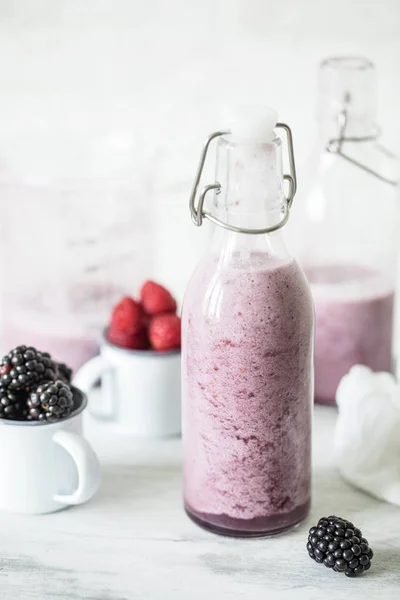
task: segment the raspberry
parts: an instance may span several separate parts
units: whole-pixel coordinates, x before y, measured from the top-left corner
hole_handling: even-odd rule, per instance
[[[163,351],[175,349],[179,349],[181,346],[181,321],[178,316],[171,314],[164,314],[153,317],[149,325],[149,337],[152,348],[156,350]]]
[[[121,331],[117,329],[114,329],[113,325],[111,325],[107,333],[107,338],[109,342],[117,346],[128,349],[143,350],[148,349],[149,345],[146,330],[142,328],[142,329],[135,333],[127,331]]]
[[[144,311],[149,315],[156,315],[166,313],[176,313],[177,305],[175,300],[167,289],[160,285],[152,281],[147,281],[143,286],[140,293],[141,301]]]
[[[114,307],[112,314],[110,327],[114,331],[118,331],[130,334],[136,334],[141,330],[144,324],[144,317],[142,308],[140,304],[130,297],[126,296]]]

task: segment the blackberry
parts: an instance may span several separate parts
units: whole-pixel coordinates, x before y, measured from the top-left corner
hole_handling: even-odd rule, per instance
[[[368,570],[371,566],[371,562],[373,555],[373,551],[369,546],[368,542],[362,535],[361,530],[357,528],[350,522],[345,519],[334,516],[330,516],[321,518],[316,526],[312,527],[309,531],[308,541],[306,546],[310,557],[318,563],[322,563],[327,567],[339,572],[344,572],[346,576],[351,577],[357,576]]]
[[[29,391],[37,384],[41,381],[46,381],[56,379],[56,365],[48,353],[42,353],[32,347],[22,346],[18,346],[3,357],[0,367],[0,387],[9,390],[24,390]]]
[[[57,369],[57,374],[58,378],[65,382],[69,384],[71,383],[73,371],[72,370],[67,364],[63,363],[56,363]]]
[[[71,414],[74,406],[73,393],[69,385],[60,379],[40,384],[35,391],[32,391],[27,401],[27,406],[28,410],[27,415],[28,420],[53,421],[65,418]]]
[[[22,392],[15,392],[1,388],[0,389],[0,418],[8,419],[13,420],[19,420],[23,418],[24,409],[26,405],[25,403],[26,395]]]

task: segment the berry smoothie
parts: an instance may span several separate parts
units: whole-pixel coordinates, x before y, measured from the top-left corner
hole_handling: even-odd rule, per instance
[[[306,517],[310,504],[311,462],[311,412],[313,389],[312,355],[313,341],[313,309],[310,291],[303,273],[293,259],[270,258],[266,255],[251,255],[244,265],[231,259],[228,267],[216,261],[203,262],[196,271],[184,302],[182,322],[183,332],[183,395],[184,485],[185,507],[190,517],[200,524],[217,532],[235,535],[263,535],[288,529]]]
[[[305,268],[306,274],[311,285],[314,298],[316,317],[315,366],[315,401],[326,404],[335,404],[336,389],[341,379],[354,364],[363,364],[377,371],[392,371],[392,349],[394,294],[393,286],[385,280],[379,272],[358,266],[332,266]]]

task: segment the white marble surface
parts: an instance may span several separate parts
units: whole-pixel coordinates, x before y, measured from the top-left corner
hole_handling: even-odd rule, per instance
[[[318,407],[315,412],[314,475],[314,492],[312,513],[307,522],[292,533],[273,538],[247,541],[221,538],[198,529],[185,515],[181,507],[180,444],[178,440],[140,443],[117,438],[108,425],[88,422],[87,432],[101,459],[104,471],[103,484],[97,497],[86,505],[47,516],[0,515],[0,600],[170,600],[202,600],[206,598],[287,599],[310,600],[325,598],[344,599],[398,599],[400,595],[400,509],[384,504],[351,488],[338,477],[332,462],[331,443],[335,414],[333,409]],[[366,576],[353,580],[313,563],[308,557],[305,547],[307,528],[321,516],[332,513],[347,517],[361,527],[375,551],[373,567]]]

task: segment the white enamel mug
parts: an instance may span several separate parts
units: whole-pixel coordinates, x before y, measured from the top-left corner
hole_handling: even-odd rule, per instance
[[[136,437],[163,437],[179,435],[181,431],[181,351],[173,351],[161,353],[149,350],[130,350],[117,347],[103,338],[100,350],[100,355],[90,360],[81,367],[74,377],[74,385],[87,392],[101,379],[101,392],[100,401],[95,405],[96,399],[89,402],[89,411],[94,417],[112,420],[120,433]]]
[[[82,412],[87,404],[87,398],[80,390],[74,389],[74,397],[78,406],[71,416],[58,422],[18,421],[0,419],[0,509],[16,513],[39,514],[54,512],[69,506],[83,503],[90,499],[98,490],[100,482],[100,467],[98,459],[90,445],[82,436]]]

